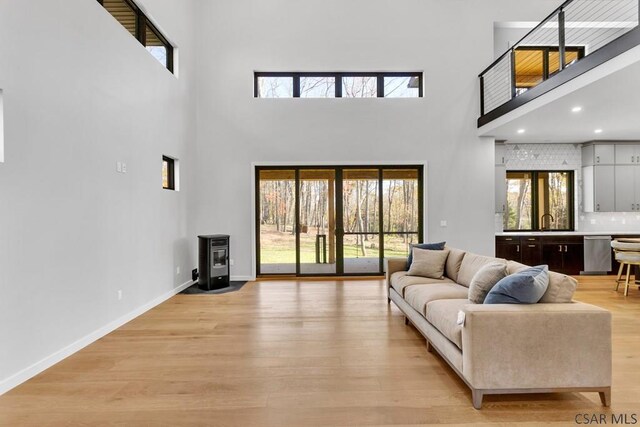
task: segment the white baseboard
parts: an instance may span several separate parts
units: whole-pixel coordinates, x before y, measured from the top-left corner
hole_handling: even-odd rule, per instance
[[[255,281],[255,277],[249,276],[231,276],[230,280],[233,281]]]
[[[89,334],[69,345],[11,376],[1,381],[0,382],[0,395],[5,393],[73,354],[139,316],[170,298],[190,286],[193,282],[191,280],[182,284],[168,292],[160,296]]]

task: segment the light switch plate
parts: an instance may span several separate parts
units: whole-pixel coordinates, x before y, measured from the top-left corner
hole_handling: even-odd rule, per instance
[[[447,227],[447,221],[445,220],[441,220],[440,222],[440,226],[443,227]]]
[[[122,163],[122,173],[127,173],[127,165],[126,163]]]
[[[122,172],[122,162],[120,162],[118,161],[116,165],[116,171],[120,173]]]

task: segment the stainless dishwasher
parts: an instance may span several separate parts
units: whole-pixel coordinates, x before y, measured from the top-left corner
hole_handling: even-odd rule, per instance
[[[584,270],[580,273],[586,275],[605,275],[611,271],[611,236],[584,236]]]

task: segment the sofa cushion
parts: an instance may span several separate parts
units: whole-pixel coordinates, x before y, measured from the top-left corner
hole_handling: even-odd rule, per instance
[[[444,250],[446,242],[440,242],[438,243],[427,243],[411,244],[409,254],[407,260],[406,270],[410,269],[413,259],[413,248],[425,249],[432,250]]]
[[[414,309],[424,316],[426,315],[426,307],[429,302],[444,299],[467,299],[468,289],[455,283],[440,283],[436,284],[413,285],[405,288],[405,301]]]
[[[447,247],[449,250],[449,254],[446,261],[445,266],[445,276],[456,282],[458,278],[460,267],[466,252],[455,248]]]
[[[549,284],[545,293],[539,302],[542,303],[568,303],[572,302],[572,298],[578,284],[578,281],[572,277],[557,272],[549,271]],[[513,274],[530,267],[523,264],[508,260],[507,269],[508,274]]]
[[[508,276],[498,282],[491,290],[486,297],[484,304],[534,304],[540,301],[547,289],[549,282],[548,265],[534,266],[514,274]]]
[[[463,326],[458,324],[458,313],[467,305],[471,302],[466,299],[442,299],[434,301],[428,303],[426,310],[426,320],[455,345],[462,350],[462,332]]]
[[[482,267],[474,276],[469,287],[469,300],[475,304],[482,304],[490,290],[502,279],[507,276],[507,264],[496,262],[491,262]]]
[[[579,282],[574,278],[557,272],[549,271],[549,284],[547,290],[539,302],[544,303],[568,303],[572,302],[572,298]]]
[[[396,272],[391,275],[391,287],[397,291],[401,296],[405,297],[405,291],[408,286],[416,285],[433,284],[443,284],[448,283],[453,284],[453,281],[447,278],[439,279],[428,278],[416,276],[409,276],[405,270],[400,272]]]
[[[530,267],[530,266],[523,264],[520,263],[515,261],[511,260],[507,261],[507,274],[509,275],[513,274]]]
[[[439,279],[444,278],[445,263],[450,250],[431,250],[414,247],[412,250],[413,256],[411,267],[408,271],[408,275]]]
[[[506,264],[506,260],[498,258],[483,256],[467,252],[462,261],[456,282],[464,286],[469,287],[472,279],[479,269],[485,265],[492,262],[501,262]]]

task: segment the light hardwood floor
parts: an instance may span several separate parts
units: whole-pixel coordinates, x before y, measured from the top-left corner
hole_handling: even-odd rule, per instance
[[[613,310],[613,376],[612,408],[602,408],[597,393],[576,393],[486,397],[482,411],[473,410],[470,391],[441,358],[426,351],[425,340],[410,326],[405,326],[400,311],[393,305],[387,305],[383,281],[273,281],[249,283],[239,292],[213,296],[178,295],[0,398],[0,426],[115,425],[154,426],[208,425],[213,426],[305,426],[455,424],[481,425],[544,424],[575,425],[576,414],[640,413],[640,292],[635,285],[627,298],[613,291],[613,277],[582,278],[575,298]]]

